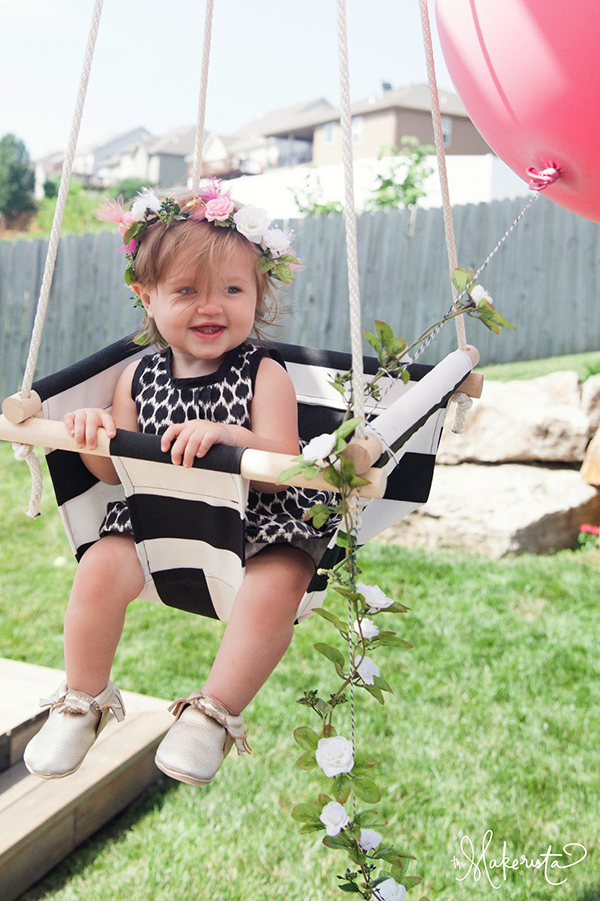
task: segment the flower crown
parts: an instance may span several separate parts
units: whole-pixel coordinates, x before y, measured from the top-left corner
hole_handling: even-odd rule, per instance
[[[167,227],[174,221],[189,219],[212,222],[215,226],[235,229],[250,241],[262,249],[262,257],[258,264],[259,271],[288,284],[294,282],[294,272],[303,268],[290,245],[295,233],[290,229],[270,228],[271,222],[265,210],[248,203],[236,212],[230,190],[221,192],[221,179],[212,178],[210,186],[192,189],[192,199],[180,206],[176,200],[168,197],[161,199],[148,188],[143,188],[134,200],[130,211],[125,211],[122,195],[116,200],[108,197],[101,208],[93,211],[97,219],[118,223],[118,231],[123,237],[123,244],[119,251],[126,257],[125,282],[129,285],[136,281],[135,260],[142,237],[149,226],[160,220]]]

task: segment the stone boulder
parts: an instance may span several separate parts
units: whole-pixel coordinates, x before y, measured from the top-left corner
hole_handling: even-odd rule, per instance
[[[596,374],[588,378],[581,386],[581,406],[584,413],[588,418],[590,425],[590,438],[600,427],[600,374]]]
[[[453,466],[437,465],[430,497],[426,504],[394,526],[381,533],[381,540],[408,546],[429,548],[448,547],[459,548],[496,559],[525,552],[546,553],[562,548],[575,546],[581,522],[600,522],[600,493],[584,481],[577,469],[549,465],[537,466],[514,464],[495,466],[465,463]]]
[[[594,430],[581,404],[581,389],[576,372],[556,372],[536,379],[506,382],[485,381],[482,399],[474,400],[472,409],[467,414],[465,430],[460,436],[451,432],[451,421],[444,429],[437,460],[447,465],[470,461],[493,463],[518,462],[546,462],[579,463],[583,460],[587,445]]]

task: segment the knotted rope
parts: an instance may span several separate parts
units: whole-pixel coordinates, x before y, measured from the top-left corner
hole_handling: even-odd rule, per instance
[[[103,4],[103,0],[95,0],[90,28],[71,127],[68,145],[62,171],[59,189],[50,236],[43,277],[32,334],[20,395],[24,398],[30,397],[41,341],[42,333],[55,267],[60,235],[72,172],[73,164],[94,51]],[[30,467],[32,482],[32,488],[27,515],[34,517],[38,515],[42,491],[42,473],[40,464],[33,452],[33,448],[26,445],[13,445],[16,459],[25,459]]]

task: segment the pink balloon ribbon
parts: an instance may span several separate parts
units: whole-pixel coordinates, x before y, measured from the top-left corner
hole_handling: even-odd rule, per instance
[[[555,167],[549,167],[540,171],[533,167],[528,167],[526,172],[530,179],[528,185],[529,189],[537,191],[542,191],[557,180],[560,176],[560,172]]]

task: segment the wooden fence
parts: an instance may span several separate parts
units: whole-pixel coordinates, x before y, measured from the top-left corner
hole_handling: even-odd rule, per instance
[[[600,304],[596,280],[600,257],[600,228],[556,206],[541,197],[509,236],[480,279],[502,312],[519,329],[494,336],[477,322],[467,321],[468,339],[478,347],[484,363],[506,362],[600,349]],[[389,322],[398,334],[412,340],[449,308],[451,300],[441,211],[419,209],[413,219],[408,211],[361,215],[357,223],[364,328],[371,329],[375,318]],[[106,232],[94,235],[66,236],[61,243],[38,366],[38,376],[50,373],[137,329],[141,312],[132,308],[131,292],[123,286],[123,257],[117,254],[120,237]],[[306,265],[293,286],[284,289],[280,299],[287,312],[282,326],[272,333],[277,340],[341,350],[349,350],[345,248],[343,217],[307,218],[287,223],[298,233],[293,246]],[[14,392],[20,386],[48,242],[40,239],[0,243],[0,396]],[[460,266],[478,268],[527,202],[521,199],[454,208],[454,221]],[[456,346],[454,327],[450,322],[423,357],[426,362],[438,359]]]

